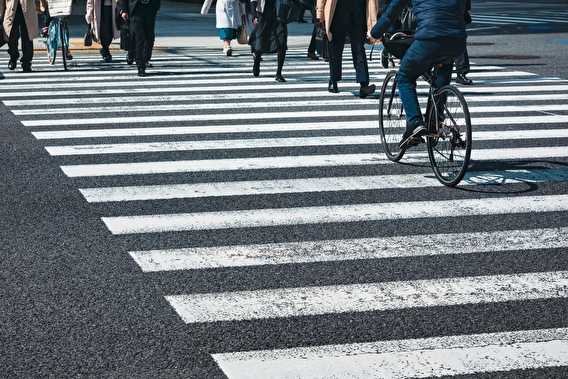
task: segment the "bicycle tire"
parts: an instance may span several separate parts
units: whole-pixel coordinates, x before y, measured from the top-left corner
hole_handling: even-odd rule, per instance
[[[438,90],[435,96],[436,107],[432,107],[429,113],[428,121],[430,131],[436,132],[436,122],[438,122],[439,137],[428,138],[427,148],[431,165],[434,173],[440,182],[447,186],[454,187],[462,180],[468,168],[472,145],[472,132],[471,121],[467,103],[461,92],[455,86],[447,85]]]
[[[57,53],[57,39],[58,35],[55,20],[52,20],[48,28],[48,35],[46,38],[45,42],[47,50],[47,56],[49,64],[54,65]]]
[[[382,148],[388,159],[394,162],[398,162],[404,155],[405,151],[398,148],[401,137],[406,129],[406,118],[396,85],[396,79],[397,71],[391,71],[386,75],[381,88],[379,103],[379,128],[381,144]]]
[[[66,39],[66,30],[65,26],[63,22],[61,22],[59,29],[59,34],[61,45],[62,58],[64,69],[65,70],[67,70],[67,61],[68,39]]]

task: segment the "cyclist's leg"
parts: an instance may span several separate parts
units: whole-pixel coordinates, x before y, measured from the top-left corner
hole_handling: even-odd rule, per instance
[[[416,40],[410,47],[403,58],[400,65],[397,77],[397,85],[401,101],[404,107],[406,114],[406,130],[403,135],[399,146],[402,150],[412,146],[411,140],[415,137],[417,139],[427,132],[424,126],[424,122],[417,95],[416,86],[416,82],[420,75],[428,70],[432,61],[430,57],[435,47],[432,47],[430,41]]]
[[[465,51],[466,45],[466,40],[458,38],[446,38],[444,42],[445,44],[445,51],[441,55],[447,55],[456,57],[461,55]],[[443,62],[441,66],[438,70],[438,75],[436,79],[436,88],[441,88],[446,85],[450,84],[454,65],[452,60],[452,62]],[[436,103],[437,109],[444,105],[445,100],[445,96],[443,95],[438,97]],[[443,121],[443,113],[438,113],[439,121]]]
[[[463,54],[466,48],[466,38],[443,38],[444,50],[437,56],[446,55],[457,57]],[[444,62],[438,71],[438,76],[435,84],[438,89],[446,85],[450,84],[453,67],[453,62]]]

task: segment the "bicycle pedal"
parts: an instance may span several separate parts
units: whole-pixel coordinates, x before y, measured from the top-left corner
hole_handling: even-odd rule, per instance
[[[425,142],[425,140],[421,137],[412,137],[408,143],[408,147],[414,147],[420,145],[420,144]]]

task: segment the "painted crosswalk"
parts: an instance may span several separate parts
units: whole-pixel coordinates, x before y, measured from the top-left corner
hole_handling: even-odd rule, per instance
[[[259,78],[251,77],[250,56],[225,57],[206,48],[179,52],[157,51],[147,77],[140,78],[122,61],[107,65],[87,54],[77,54],[67,72],[39,62],[31,75],[11,71],[0,84],[3,104],[17,116],[84,198],[123,250],[149,279],[189,278],[185,285],[173,282],[161,296],[189,328],[222,326],[230,332],[226,339],[248,340],[242,325],[254,326],[287,319],[286,333],[304,341],[298,344],[273,341],[260,345],[228,342],[229,349],[209,352],[228,378],[401,378],[449,376],[568,366],[568,335],[565,315],[553,315],[533,325],[486,321],[487,331],[471,330],[460,333],[376,339],[377,334],[341,342],[321,336],[308,341],[294,328],[322,318],[412,312],[530,305],[536,302],[564,303],[568,298],[568,274],[564,252],[568,251],[567,195],[568,81],[490,66],[473,66],[471,76],[477,85],[461,88],[469,104],[474,128],[471,168],[456,190],[443,187],[432,175],[425,148],[409,150],[400,164],[391,163],[382,153],[377,132],[377,95],[359,100],[353,70],[346,61],[339,95],[326,92],[328,68],[323,62],[306,61],[303,51],[290,49],[284,73],[287,83],[274,82],[275,60],[265,57]],[[230,282],[191,283],[191,276],[195,274],[231,276]],[[370,62],[371,80],[379,85],[386,71],[374,61]],[[29,97],[45,97],[40,109],[29,107]],[[238,282],[242,271],[263,279]],[[390,271],[376,273],[364,267],[380,266]],[[515,314],[499,314],[497,318],[512,319]],[[536,260],[537,252],[550,259]]]

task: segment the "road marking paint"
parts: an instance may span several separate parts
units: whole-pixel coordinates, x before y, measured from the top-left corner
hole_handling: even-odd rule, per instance
[[[267,157],[257,158],[194,160],[102,164],[66,165],[60,166],[62,170],[68,177],[111,176],[195,172],[238,170],[276,169],[307,167],[337,167],[351,165],[370,165],[391,163],[383,154],[349,154],[302,156]],[[568,156],[568,147],[541,147],[537,148],[491,149],[472,150],[472,160],[498,160],[543,158],[564,157]],[[422,150],[405,155],[405,163],[422,163],[427,161],[427,157]]]
[[[38,127],[76,125],[92,125],[125,124],[123,125],[146,123],[185,122],[208,121],[217,122],[222,121],[253,120],[273,118],[282,119],[312,118],[319,119],[325,119],[337,117],[372,117],[372,120],[362,120],[361,122],[372,122],[378,126],[377,109],[369,108],[368,109],[350,110],[324,111],[285,112],[263,113],[248,113],[177,115],[114,117],[107,118],[63,119],[21,120],[22,124],[27,127]],[[537,124],[560,123],[568,122],[568,115],[541,115],[539,116],[530,116],[514,117],[510,116],[490,117],[471,117],[472,125],[486,125]]]
[[[548,229],[513,230],[490,232],[437,234],[339,240],[306,241],[300,242],[190,248],[142,251],[131,251],[130,254],[144,272],[151,272],[251,266],[293,264],[354,260],[383,259],[392,258],[479,253],[483,252],[522,251],[533,249],[551,249],[568,248],[568,228],[550,228]]]
[[[370,128],[371,123],[363,123],[359,121],[335,122],[316,121],[310,124],[300,123],[253,124],[241,125],[223,125],[189,126],[159,127],[137,128],[99,129],[81,130],[71,130],[55,131],[35,132],[31,133],[38,139],[52,139],[85,138],[116,137],[135,136],[170,135],[234,133],[245,133],[275,131],[298,131],[321,130],[335,130],[366,129]],[[372,128],[378,128],[377,122],[372,124]]]
[[[469,199],[449,202],[445,201],[380,203],[285,208],[206,212],[129,216],[103,217],[102,220],[113,234],[130,234],[239,228],[270,227],[289,225],[304,225],[328,223],[358,222],[426,218],[458,217],[466,216],[568,211],[568,195],[550,195],[548,196],[523,196],[508,198]]]
[[[269,102],[264,103],[254,102],[242,102],[233,104],[219,103],[220,102],[205,104],[201,103],[167,104],[129,106],[125,111],[124,105],[116,107],[111,106],[105,107],[68,107],[48,108],[41,112],[41,116],[52,115],[91,114],[99,113],[128,112],[136,113],[141,112],[156,112],[192,110],[222,110],[227,111],[230,109],[240,110],[251,109],[260,109],[267,108],[271,109],[282,108],[308,108],[329,106],[346,107],[350,106],[355,108],[359,106],[366,108],[360,99],[345,98],[330,100],[322,100],[312,101],[308,100]],[[549,103],[551,104],[499,106],[469,106],[470,113],[496,113],[513,112],[520,113],[525,112],[564,111],[568,110],[568,104]],[[12,112],[18,116],[37,116],[37,109],[13,109]],[[421,106],[426,105],[426,99],[422,99]]]
[[[290,147],[324,146],[359,145],[380,144],[379,135],[360,135],[326,136],[293,138],[234,139],[189,141],[132,143],[77,145],[45,146],[50,155],[55,156],[82,155],[140,153],[179,151],[213,150],[250,149]],[[496,140],[503,140],[568,138],[568,129],[545,129],[543,130],[513,130],[500,132],[496,131],[488,132],[474,132],[471,138],[475,141]]]
[[[518,83],[526,85],[512,86],[508,85],[490,86],[471,86],[459,88],[464,94],[473,93],[489,93],[518,92],[522,93],[567,91],[568,85],[561,84],[539,85],[536,83],[552,83],[565,81],[564,79],[558,78],[536,78],[533,80],[524,80]],[[181,86],[179,82],[172,86],[160,86],[152,88],[151,92],[154,94],[166,92],[171,93],[181,92],[185,94],[195,92],[202,92],[206,91],[210,93],[217,92],[226,93],[228,88],[224,85],[218,86],[205,87],[197,85]],[[34,96],[35,97],[54,97],[60,94],[50,90],[38,90],[31,93],[28,91],[19,91],[9,92],[13,87],[8,87],[3,90],[3,96],[13,98]],[[142,88],[131,87],[127,88],[102,88],[97,90],[98,94],[103,95],[120,94],[132,96],[148,94],[148,87]],[[259,87],[257,83],[249,85],[233,86],[231,90],[234,96],[244,95],[250,92],[259,92]],[[314,83],[289,83],[286,87],[291,90],[297,91],[313,89]],[[66,96],[92,96],[94,91],[87,89],[85,90],[69,90],[62,92]],[[277,90],[282,90],[282,84],[262,84],[262,91],[267,92]],[[346,85],[346,89],[350,89],[356,91],[355,85],[352,86]],[[516,83],[513,79],[501,83]],[[29,90],[41,88],[37,86]],[[146,84],[152,82],[142,81]]]
[[[330,136],[299,138],[275,138],[230,140],[232,139],[197,141],[161,142],[114,144],[79,145],[75,146],[47,146],[46,149],[52,156],[69,155],[133,153],[175,151],[229,149],[271,148],[320,146],[376,144],[380,141],[378,135],[356,135],[354,136]]]
[[[527,101],[531,105],[538,101],[556,101],[568,99],[568,93],[558,93],[560,94],[508,95],[495,95],[491,96],[477,95],[467,98],[469,105],[481,102],[491,102],[496,104],[503,101]],[[95,103],[99,105],[121,103],[139,103],[140,99],[135,97],[115,97],[109,96],[104,98],[94,97],[84,97],[79,99],[75,97],[67,98],[42,99],[42,104],[53,106],[56,111],[62,106],[73,105],[83,105],[86,103]],[[230,93],[217,93],[219,94],[168,95],[146,96],[144,100],[150,103],[174,102],[181,103],[207,101],[234,100],[234,94]],[[334,99],[351,100],[358,105],[362,103],[358,100],[352,99],[352,94],[348,92],[341,92],[337,94],[326,92],[317,95],[319,99],[331,98]],[[13,108],[19,112],[27,110],[32,113],[34,111],[28,109],[29,105],[29,101],[23,100],[4,100],[3,103],[8,107]],[[294,99],[298,97],[298,94],[291,92],[276,92],[271,94],[271,99]],[[247,95],[247,100],[256,99],[266,99],[266,93],[252,93]],[[16,109],[20,107],[25,109]]]
[[[202,183],[161,185],[84,188],[79,190],[88,202],[94,203],[105,202],[159,200],[186,198],[241,196],[294,193],[313,193],[343,191],[358,191],[407,188],[425,188],[443,185],[439,182],[424,174],[411,174],[409,175],[391,175],[336,177],[270,180]],[[568,181],[568,169],[536,169],[534,170],[512,170],[498,171],[468,172],[459,185],[496,185]]]
[[[473,374],[487,372],[499,372],[537,368],[568,366],[568,330],[564,328],[521,331],[438,337],[419,339],[384,341],[366,343],[286,349],[215,354],[211,355],[229,379],[290,379],[294,378],[311,379],[350,378],[354,379],[385,378],[393,379],[424,378]]]
[[[560,298],[568,298],[568,271],[550,272],[421,280],[409,281],[288,288],[200,294],[189,294],[166,296],[167,300],[186,324],[309,316],[355,312],[385,311],[396,309],[450,306],[469,304]]]
[[[145,80],[143,81],[138,80],[133,76],[123,76],[127,82],[129,87],[150,87],[157,86],[167,88],[177,86],[199,86],[203,91],[203,85],[223,84],[232,85],[233,88],[239,88],[243,81],[243,77],[227,77],[217,78],[208,73],[204,73],[200,75],[193,74],[177,75],[176,79]],[[49,82],[49,87],[56,95],[59,90],[75,89],[78,85],[88,86],[91,88],[102,88],[125,87],[125,81],[119,81],[114,77],[73,76],[67,75],[65,80],[58,80],[55,78],[51,81],[43,79],[39,81],[45,86]],[[482,76],[503,78],[510,77],[536,77],[532,80],[540,80],[535,73],[521,71],[501,71],[497,72],[487,72]],[[20,92],[28,90],[34,91],[39,88],[36,82],[25,81],[27,82],[14,82],[9,86],[10,90],[16,90]],[[310,66],[308,71],[304,70],[290,70],[285,73],[290,76],[290,82],[286,89],[292,89],[299,84],[294,83],[293,75],[308,74],[312,76],[319,74]],[[267,77],[261,77],[254,79],[259,83],[266,83],[273,82],[275,78]],[[344,71],[343,79],[347,81],[355,73],[354,69]],[[319,70],[323,76],[329,72],[323,68]],[[348,84],[343,87],[356,88],[356,83],[352,84]],[[241,69],[244,75],[245,69]],[[248,69],[246,69],[246,74],[248,75]],[[238,73],[233,71],[233,75]],[[326,88],[323,84],[321,88]],[[381,75],[381,80],[384,76],[385,75]],[[264,85],[261,89],[265,89]]]

